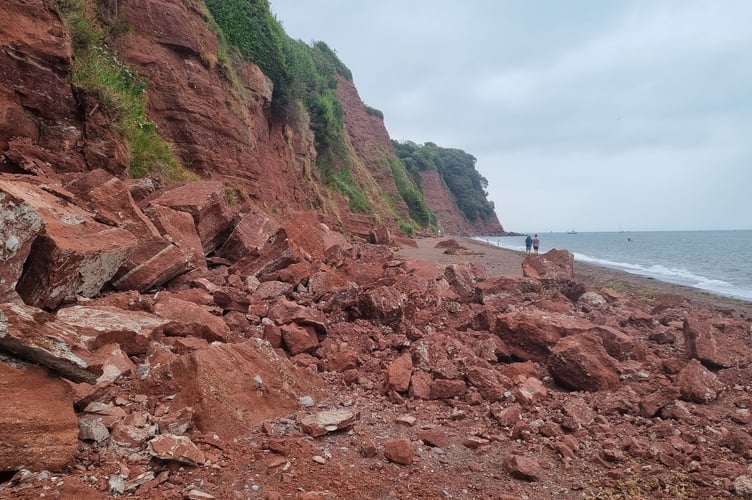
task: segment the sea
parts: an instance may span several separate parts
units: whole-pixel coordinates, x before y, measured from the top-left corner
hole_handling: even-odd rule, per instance
[[[540,254],[552,249],[566,249],[573,253],[575,260],[676,284],[697,288],[711,293],[752,302],[752,230],[726,230],[722,231],[657,231],[537,233],[541,241]],[[503,248],[525,251],[524,236],[489,237],[476,238]]]

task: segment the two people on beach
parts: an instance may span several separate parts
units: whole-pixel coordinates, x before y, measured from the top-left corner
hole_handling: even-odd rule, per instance
[[[533,238],[528,234],[525,240],[526,251],[527,255],[531,253],[531,246],[536,254],[540,253],[539,252],[540,239],[536,233]]]

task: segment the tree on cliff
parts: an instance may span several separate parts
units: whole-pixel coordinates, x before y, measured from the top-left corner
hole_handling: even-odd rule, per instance
[[[488,182],[475,168],[477,160],[471,155],[459,149],[438,147],[435,143],[428,142],[421,146],[411,141],[400,142],[393,139],[392,143],[397,154],[415,181],[420,186],[420,171],[437,170],[466,219],[471,222],[492,220],[495,216],[494,204],[487,199],[488,194],[486,190]]]

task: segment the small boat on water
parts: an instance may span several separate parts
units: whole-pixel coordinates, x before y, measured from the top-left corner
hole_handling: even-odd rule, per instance
[[[566,233],[568,234],[576,234],[578,233],[574,230],[571,230]]]

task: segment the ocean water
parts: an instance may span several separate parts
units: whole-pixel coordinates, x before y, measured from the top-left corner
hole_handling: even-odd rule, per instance
[[[576,260],[656,279],[661,281],[693,287],[719,295],[728,296],[752,302],[752,230],[733,231],[604,232],[556,233],[538,233],[541,240],[540,254],[552,249],[566,249],[573,253]],[[478,237],[478,239],[506,248],[524,251],[524,236]]]

